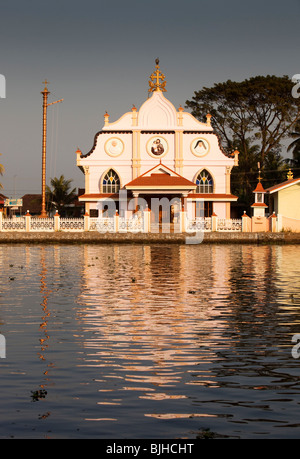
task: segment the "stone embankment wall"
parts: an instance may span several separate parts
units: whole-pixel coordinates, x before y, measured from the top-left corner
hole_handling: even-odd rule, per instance
[[[0,244],[11,243],[43,243],[64,243],[68,244],[77,243],[141,243],[145,244],[154,243],[163,243],[194,244],[198,241],[193,238],[193,234],[181,233],[102,233],[95,231],[89,232],[37,232],[33,233],[19,232],[4,232],[0,233]],[[287,232],[275,233],[239,233],[230,233],[208,232],[204,234],[202,243],[223,243],[270,244],[274,243],[285,244],[300,244],[300,233],[291,233]]]

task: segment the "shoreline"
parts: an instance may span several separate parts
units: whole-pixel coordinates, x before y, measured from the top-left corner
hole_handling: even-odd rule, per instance
[[[191,245],[212,243],[227,244],[300,244],[300,233],[280,232],[282,233],[254,233],[214,232],[204,233],[203,241],[197,242],[193,234],[185,233],[102,233],[95,231],[89,232],[36,232],[32,233],[20,232],[0,232],[0,244],[22,243],[29,244],[36,244],[40,243],[47,244],[83,244],[87,243],[94,244],[109,244],[113,243],[142,244],[157,244],[162,243],[169,244],[174,243]]]

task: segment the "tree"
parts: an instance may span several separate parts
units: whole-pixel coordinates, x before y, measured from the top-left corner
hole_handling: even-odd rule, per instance
[[[235,169],[235,173],[242,172],[245,179],[248,172],[250,182],[252,172],[259,161],[263,172],[273,157],[278,156],[281,142],[288,137],[291,128],[300,117],[300,100],[292,97],[293,84],[288,76],[278,77],[269,75],[252,77],[241,82],[234,82],[230,80],[224,83],[217,83],[211,88],[204,88],[199,91],[195,91],[192,100],[186,100],[186,106],[191,109],[193,115],[201,121],[205,119],[206,114],[210,113],[213,128],[219,136],[226,154],[231,154],[236,147],[240,152],[239,159],[240,166]],[[250,185],[245,193],[250,197]],[[274,184],[276,181],[276,174],[274,174]]]
[[[273,186],[274,182],[279,183],[283,182],[287,180],[287,175],[289,168],[285,159],[281,155],[279,149],[270,152],[265,161],[264,182],[264,187],[267,188]]]
[[[250,146],[250,140],[246,138],[245,143],[247,150],[248,155],[239,155],[239,167],[234,167],[231,173],[231,192],[235,195],[239,197],[239,202],[242,202],[244,204],[243,209],[249,212],[251,204],[253,203],[253,190],[255,189],[258,179],[259,146],[256,145]],[[238,142],[236,142],[236,146],[239,152],[242,150],[242,145]]]
[[[233,82],[229,80],[224,83],[217,83],[211,88],[205,88],[200,91],[196,91],[191,101],[187,100],[185,105],[192,109],[192,114],[199,119],[204,119],[207,113],[212,114],[212,123],[217,133],[221,136],[221,140],[225,143],[224,147],[230,154],[238,140],[245,154],[254,141],[260,148],[260,158],[262,165],[267,154],[279,145],[281,141],[289,135],[290,129],[300,116],[300,100],[293,98],[291,93],[293,85],[292,81],[286,76],[282,77],[270,76],[257,76],[241,82]]]
[[[292,143],[288,146],[287,151],[291,151],[292,149],[293,158],[288,160],[289,166],[293,169],[294,175],[295,178],[299,176],[300,176],[300,121],[298,121],[295,126],[295,130],[289,134],[294,139]]]
[[[74,201],[76,188],[70,189],[72,180],[66,180],[62,174],[59,178],[55,178],[51,179],[51,185],[52,189],[47,186],[46,189],[46,199],[48,206],[48,210],[55,208],[58,212],[60,216],[65,216],[66,212],[66,206],[70,204]]]

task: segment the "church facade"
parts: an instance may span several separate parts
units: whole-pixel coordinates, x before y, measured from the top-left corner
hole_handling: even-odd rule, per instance
[[[230,204],[238,198],[230,193],[230,178],[232,168],[238,165],[238,151],[229,156],[223,151],[218,137],[212,128],[209,113],[204,123],[199,121],[181,107],[177,109],[165,96],[166,77],[161,73],[158,59],[155,70],[149,80],[149,97],[138,110],[135,106],[116,121],[110,121],[108,112],[104,116],[104,127],[95,135],[93,147],[87,153],[77,150],[77,165],[85,175],[85,193],[78,198],[85,203],[85,212],[94,218],[103,212],[105,200],[113,200],[117,212],[121,215],[125,207],[120,205],[120,197],[130,204],[124,212],[134,213],[144,207],[151,211],[151,221],[160,222],[168,211],[162,206],[156,206],[157,202],[168,199],[170,206],[168,217],[171,221],[176,220],[176,215],[182,208],[198,217],[210,217],[215,214],[220,218],[230,218]]]

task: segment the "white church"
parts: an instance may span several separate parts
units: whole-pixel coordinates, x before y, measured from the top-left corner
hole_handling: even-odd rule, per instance
[[[95,135],[93,148],[86,153],[77,150],[77,165],[85,175],[85,193],[78,198],[85,203],[85,213],[92,217],[97,217],[104,209],[98,205],[108,199],[114,201],[117,212],[121,215],[124,209],[120,204],[120,195],[125,196],[128,203],[136,199],[137,204],[141,202],[151,211],[151,222],[161,222],[164,217],[164,207],[152,205],[159,199],[166,198],[173,203],[169,215],[170,223],[176,221],[176,216],[179,210],[178,203],[187,208],[197,216],[210,217],[215,214],[220,218],[230,218],[230,210],[231,202],[236,201],[237,197],[231,194],[230,183],[231,171],[233,167],[238,165],[238,152],[236,151],[229,156],[223,151],[218,138],[211,125],[211,116],[207,114],[205,123],[199,121],[181,107],[177,108],[165,97],[166,87],[166,76],[161,73],[158,58],[155,69],[149,80],[149,97],[138,110],[135,106],[116,121],[110,121],[108,112],[104,116],[104,127]],[[128,211],[133,213],[143,208],[131,206]]]

